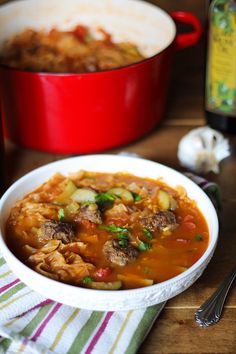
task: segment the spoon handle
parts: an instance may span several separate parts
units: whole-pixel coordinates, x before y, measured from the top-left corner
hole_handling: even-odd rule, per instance
[[[217,323],[220,319],[220,318],[225,300],[229,290],[236,276],[236,266],[219,287],[206,302],[204,302],[196,312],[195,315],[195,319],[198,324],[203,327],[206,327]]]

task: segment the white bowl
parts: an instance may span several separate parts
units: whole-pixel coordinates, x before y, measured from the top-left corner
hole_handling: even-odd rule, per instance
[[[218,235],[218,221],[216,212],[214,207],[207,195],[193,182],[185,176],[174,170],[158,163],[139,158],[113,155],[88,155],[85,156],[69,158],[46,165],[27,174],[14,183],[5,193],[0,202],[0,248],[3,255],[13,272],[28,286],[46,297],[62,303],[76,307],[92,310],[111,311],[127,310],[136,309],[149,306],[160,303],[173,297],[182,292],[194,283],[201,275],[213,255],[217,243]],[[209,230],[209,243],[205,252],[199,260],[186,271],[166,281],[147,287],[137,289],[110,291],[88,289],[62,283],[48,278],[34,271],[21,262],[9,249],[6,244],[5,237],[5,224],[11,209],[15,202],[50,178],[54,173],[59,172],[66,174],[80,170],[80,169],[101,172],[113,172],[125,171],[141,177],[146,177],[155,178],[163,177],[164,182],[173,187],[181,185],[185,188],[189,197],[197,202],[197,206],[205,217]]]

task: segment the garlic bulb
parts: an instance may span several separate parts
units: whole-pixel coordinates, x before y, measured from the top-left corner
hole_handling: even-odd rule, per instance
[[[206,173],[211,171],[215,173],[219,173],[219,164],[221,160],[229,156],[230,152],[229,143],[227,139],[225,139],[223,135],[207,126],[193,129],[180,140],[178,148],[178,157],[181,165],[186,167],[191,170],[198,173]]]

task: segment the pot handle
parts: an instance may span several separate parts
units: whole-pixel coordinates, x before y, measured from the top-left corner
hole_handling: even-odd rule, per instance
[[[175,37],[175,42],[177,49],[182,49],[197,44],[201,36],[203,29],[202,31],[202,26],[200,21],[193,13],[189,12],[177,11],[178,12],[174,12],[170,13],[170,15],[176,22],[190,25],[193,27],[193,31],[189,32],[190,33],[177,34],[176,39]]]

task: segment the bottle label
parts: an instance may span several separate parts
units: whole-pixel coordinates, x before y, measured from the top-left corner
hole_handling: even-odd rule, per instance
[[[206,90],[206,109],[210,111],[236,117],[236,8],[230,1],[224,0],[214,0],[210,6],[209,31],[209,48],[207,61]]]

